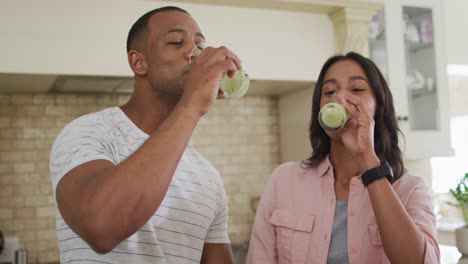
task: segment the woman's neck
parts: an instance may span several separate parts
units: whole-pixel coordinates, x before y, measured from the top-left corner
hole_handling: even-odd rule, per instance
[[[335,184],[339,184],[344,187],[348,187],[350,182],[353,177],[360,174],[359,167],[355,156],[351,153],[347,151],[343,145],[337,142],[331,142],[330,154],[329,155],[331,165],[332,163],[335,180]]]

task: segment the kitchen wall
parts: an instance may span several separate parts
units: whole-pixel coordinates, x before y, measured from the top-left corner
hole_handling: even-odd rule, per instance
[[[447,44],[447,55],[449,64],[463,64],[468,65],[468,35],[464,32],[466,32],[465,25],[467,24],[467,20],[466,13],[468,9],[468,1],[464,0],[444,0],[445,18],[446,23],[445,28],[446,32],[445,33]]]
[[[6,236],[18,236],[22,246],[29,251],[30,263],[44,263],[58,261],[58,252],[55,229],[54,200],[50,183],[48,164],[50,147],[55,137],[62,127],[77,116],[110,106],[122,104],[128,99],[128,95],[28,94],[0,94],[0,228]],[[220,172],[223,178],[229,198],[230,215],[229,224],[229,233],[233,244],[240,244],[248,240],[254,215],[251,205],[251,199],[260,196],[271,172],[280,161],[277,100],[272,97],[256,97],[252,96],[237,100],[219,102],[208,115],[204,117],[194,133],[191,143],[211,161]]]
[[[311,153],[311,147],[309,139],[309,134],[308,130],[310,121],[312,105],[312,96],[314,87],[309,87],[304,89],[293,92],[279,98],[279,109],[280,113],[279,118],[281,141],[281,162],[302,160],[308,157]]]

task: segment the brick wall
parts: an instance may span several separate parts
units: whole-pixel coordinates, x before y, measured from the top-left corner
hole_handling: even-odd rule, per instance
[[[16,94],[10,95],[0,94],[0,228],[6,236],[18,236],[21,246],[28,250],[30,263],[44,263],[58,261],[58,252],[55,229],[55,220],[54,203],[49,176],[48,164],[50,148],[55,137],[63,126],[80,115],[96,111],[109,106],[120,105],[128,100],[128,95],[80,95]],[[248,240],[254,215],[250,205],[252,197],[260,196],[271,172],[279,162],[279,137],[277,100],[269,97],[246,97],[240,100],[218,102],[211,112],[203,118],[195,132],[191,143],[212,162],[222,175],[229,199],[230,214],[229,231],[232,242],[238,244]]]

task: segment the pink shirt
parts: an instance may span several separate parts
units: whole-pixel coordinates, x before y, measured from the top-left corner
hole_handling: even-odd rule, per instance
[[[325,159],[320,165],[311,169],[303,169],[298,161],[284,164],[275,169],[259,204],[252,233],[247,260],[247,264],[280,264],[327,263],[332,228],[334,217],[336,200],[333,171],[329,160]],[[348,201],[348,249],[349,263],[390,263],[385,253],[367,190],[362,183],[359,175],[351,180]],[[407,173],[392,185],[409,215],[425,236],[425,263],[440,263],[440,254],[436,239],[435,216],[433,212],[431,191],[423,179]]]

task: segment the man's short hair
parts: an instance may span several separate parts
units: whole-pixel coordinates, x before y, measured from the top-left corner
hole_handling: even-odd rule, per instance
[[[127,51],[127,54],[132,48],[133,50],[136,39],[144,33],[148,28],[148,24],[150,19],[154,14],[167,11],[176,11],[183,12],[187,14],[189,14],[187,11],[181,8],[173,6],[167,6],[159,8],[150,11],[145,14],[138,19],[133,25],[130,30],[128,34],[126,47]]]

